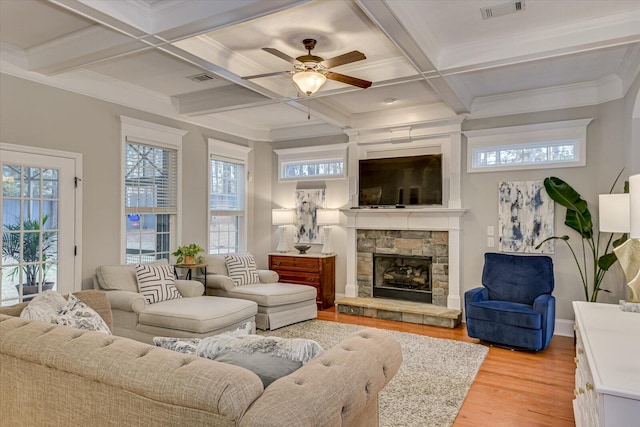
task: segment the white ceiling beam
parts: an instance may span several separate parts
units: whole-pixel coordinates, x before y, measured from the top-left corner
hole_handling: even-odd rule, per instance
[[[29,70],[49,75],[71,70],[95,63],[151,48],[147,44],[99,26],[95,25],[36,46],[28,50]]]
[[[272,103],[275,102],[269,98],[248,89],[235,85],[229,85],[221,87],[209,89],[197,92],[180,95],[172,97],[172,101],[180,114],[184,114],[190,116],[194,116],[237,109],[240,105],[244,108]]]
[[[419,73],[423,75],[429,84],[442,98],[449,107],[458,114],[468,113],[470,106],[466,104],[464,99],[457,94],[452,88],[448,86],[446,81],[442,79],[436,80],[426,77],[432,77],[437,70],[433,62],[419,45],[390,9],[385,0],[355,0],[359,6],[386,35],[396,46],[416,69]]]

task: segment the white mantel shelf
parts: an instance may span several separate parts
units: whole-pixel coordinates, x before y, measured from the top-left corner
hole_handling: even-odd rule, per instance
[[[469,209],[435,208],[362,208],[360,209],[347,209],[341,210],[347,218],[347,228],[374,229],[415,230],[442,230],[447,231],[460,229],[460,219]]]

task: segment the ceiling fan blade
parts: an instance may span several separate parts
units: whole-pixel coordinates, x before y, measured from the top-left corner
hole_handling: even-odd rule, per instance
[[[371,86],[372,82],[350,76],[329,71],[324,75],[329,79],[344,83],[362,88],[367,88]]]
[[[296,59],[274,48],[270,48],[266,47],[268,48],[263,48],[261,49],[276,56],[294,65],[300,64],[300,62]]]
[[[366,59],[366,56],[362,53],[358,51],[352,51],[335,57],[324,60],[322,63],[326,68],[330,68],[362,60]]]
[[[262,74],[254,75],[243,77],[241,78],[244,79],[253,79],[258,78],[275,76],[282,75],[293,74],[293,71],[280,71],[278,72],[274,72]]]

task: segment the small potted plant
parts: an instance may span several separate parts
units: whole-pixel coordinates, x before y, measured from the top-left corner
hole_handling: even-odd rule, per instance
[[[197,254],[204,252],[204,249],[198,245],[194,243],[187,245],[179,246],[176,251],[171,254],[177,257],[176,264],[192,264],[201,263],[203,260],[203,258]]]

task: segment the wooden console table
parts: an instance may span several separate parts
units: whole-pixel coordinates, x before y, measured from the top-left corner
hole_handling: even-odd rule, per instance
[[[626,427],[639,424],[640,416],[640,365],[638,361],[640,356],[640,313],[623,312],[618,305],[574,301],[576,341],[576,357],[575,398],[573,402],[576,427]]]
[[[313,254],[281,253],[273,253],[269,255],[269,269],[276,271],[279,274],[281,282],[314,286],[317,291],[316,302],[319,310],[323,310],[333,306],[335,299],[335,255]]]

